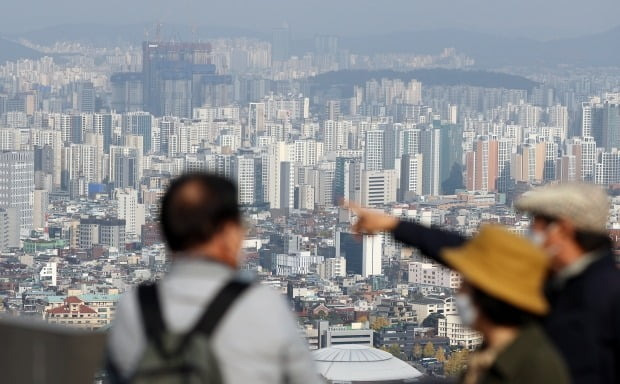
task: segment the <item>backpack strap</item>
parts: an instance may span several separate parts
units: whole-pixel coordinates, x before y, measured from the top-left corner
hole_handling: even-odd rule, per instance
[[[147,339],[153,341],[161,352],[162,350],[161,339],[161,335],[165,332],[166,328],[162,315],[160,302],[158,294],[157,284],[153,283],[143,284],[138,286],[138,299],[141,311],[143,325]]]
[[[253,284],[237,280],[231,280],[220,290],[212,301],[207,307],[195,325],[184,337],[172,355],[176,354],[183,350],[194,334],[198,331],[209,338],[227,311],[241,294]],[[165,353],[160,336],[167,330],[162,316],[160,303],[157,292],[157,284],[150,284],[143,284],[138,287],[138,298],[142,314],[143,324],[147,338],[154,343],[160,353],[167,356],[171,354]]]
[[[190,335],[197,331],[208,337],[212,335],[217,326],[228,310],[243,293],[252,285],[251,283],[237,280],[231,280],[223,287],[208,306],[192,330],[189,334]]]

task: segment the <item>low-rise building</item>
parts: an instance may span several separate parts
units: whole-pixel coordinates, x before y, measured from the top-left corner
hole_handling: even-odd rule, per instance
[[[450,341],[450,345],[454,347],[462,347],[472,351],[482,344],[482,338],[481,334],[463,325],[459,316],[454,314],[451,315],[446,315],[443,319],[439,319],[438,324],[438,336],[447,337]]]
[[[67,325],[79,328],[91,329],[98,329],[101,325],[99,322],[98,313],[96,310],[84,304],[84,301],[75,296],[69,296],[64,301],[64,305],[49,309],[45,313],[45,319],[50,323]]]
[[[433,263],[411,262],[408,267],[408,275],[409,283],[426,286],[431,286],[452,289],[458,289],[462,281],[460,275],[456,272],[438,264]]]
[[[426,318],[432,314],[440,314],[445,315],[452,314],[456,314],[456,307],[453,296],[445,296],[429,295],[422,298],[416,299],[410,303],[421,323]]]
[[[359,322],[348,325],[330,325],[328,321],[317,321],[311,326],[305,327],[305,337],[311,349],[319,349],[339,345],[349,345],[353,344],[373,347],[374,331],[370,329],[367,322],[363,323]]]

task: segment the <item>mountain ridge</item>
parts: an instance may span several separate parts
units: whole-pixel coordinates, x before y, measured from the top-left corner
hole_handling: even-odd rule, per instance
[[[394,32],[378,35],[340,38],[340,46],[356,54],[404,53],[423,54],[438,54],[445,48],[455,48],[458,52],[474,58],[477,68],[495,68],[509,66],[551,66],[565,64],[581,66],[617,66],[620,62],[620,50],[614,49],[620,39],[620,25],[607,31],[578,37],[542,41],[526,38],[500,36],[482,32],[448,28]],[[11,43],[24,39],[35,43],[48,45],[58,41],[76,41],[97,44],[117,44],[122,43],[137,44],[148,38],[155,39],[154,25],[150,24],[136,24],[113,26],[84,24],[54,26],[10,36]],[[247,28],[212,26],[193,27],[182,25],[164,25],[162,38],[177,40],[205,40],[223,37],[247,37],[269,40],[271,34]],[[311,38],[293,40],[291,48],[292,53],[301,54],[313,49],[313,42]],[[32,55],[32,51],[19,50],[15,45],[11,47],[20,53],[7,55],[12,50],[7,46],[4,50],[4,60],[8,57],[17,57],[28,52]]]

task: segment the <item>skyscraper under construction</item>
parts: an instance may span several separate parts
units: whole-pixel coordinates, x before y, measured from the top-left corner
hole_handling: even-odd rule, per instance
[[[144,106],[145,110],[157,116],[164,116],[169,115],[188,118],[192,116],[192,108],[214,103],[216,96],[222,98],[221,92],[226,92],[226,86],[232,82],[230,76],[217,74],[216,67],[211,61],[211,45],[206,43],[157,42],[143,42],[143,66]]]

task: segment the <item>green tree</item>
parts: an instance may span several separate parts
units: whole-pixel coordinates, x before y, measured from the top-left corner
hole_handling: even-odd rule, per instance
[[[435,352],[435,357],[438,361],[438,362],[442,363],[446,362],[446,358],[444,349],[441,347],[440,346],[437,350],[436,354]]]
[[[413,348],[413,355],[415,359],[419,359],[422,358],[423,354],[422,347],[419,343],[416,343]]]
[[[378,317],[372,322],[371,327],[373,330],[377,331],[388,326],[389,326],[389,322],[386,318],[382,317]]]
[[[334,312],[330,312],[327,316],[327,320],[329,320],[331,324],[342,324],[344,320],[342,316],[339,314]]]
[[[430,342],[428,342],[425,346],[423,351],[423,355],[425,358],[429,358],[434,356],[435,354],[435,350],[434,345]]]
[[[444,371],[446,375],[452,377],[456,377],[460,376],[466,365],[468,355],[468,351],[464,349],[460,351],[456,351],[451,354],[449,359],[446,362],[444,366]]]
[[[437,329],[438,327],[438,323],[439,319],[441,319],[445,318],[443,314],[437,313],[433,313],[428,316],[422,321],[422,326],[425,327],[433,328],[436,334]]]
[[[402,359],[402,351],[399,345],[397,344],[391,344],[387,349],[387,351],[395,357]]]

